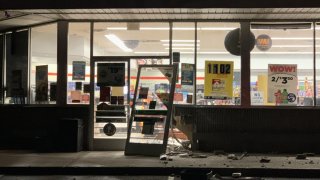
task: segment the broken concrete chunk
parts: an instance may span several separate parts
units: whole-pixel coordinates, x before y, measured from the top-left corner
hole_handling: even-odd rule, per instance
[[[163,154],[164,155],[160,155],[160,160],[167,160],[167,155]]]
[[[306,157],[306,154],[297,154],[296,157],[296,159],[302,160],[306,159],[307,155]]]
[[[189,154],[187,153],[183,153],[178,155],[180,156],[178,157],[185,158],[189,157]]]
[[[203,154],[195,154],[190,157],[194,158],[207,158],[207,155]]]
[[[260,159],[260,163],[269,163],[271,160],[269,158],[265,157],[264,157]]]
[[[241,175],[241,172],[234,172],[236,173],[232,173],[232,177],[234,178],[238,178],[241,177],[242,173]]]
[[[315,153],[302,153],[304,154],[308,157],[313,156],[315,156]]]
[[[227,158],[230,159],[234,160],[238,160],[238,157],[234,154],[228,154]]]

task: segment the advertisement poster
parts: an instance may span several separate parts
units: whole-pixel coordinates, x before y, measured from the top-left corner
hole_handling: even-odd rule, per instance
[[[44,65],[40,66],[36,66],[36,93],[35,100],[38,101],[47,101],[48,99],[48,65]]]
[[[194,75],[194,66],[195,68],[194,64],[190,64],[182,63],[181,66],[181,84],[184,85],[193,85]]]
[[[297,65],[295,64],[269,64],[268,67],[268,102],[271,103],[275,103],[278,105],[296,105],[297,103]]]
[[[100,86],[124,86],[125,84],[125,63],[98,63],[97,74],[97,85]]]
[[[73,61],[73,69],[72,80],[85,80],[85,70],[86,62],[84,61]]]
[[[251,105],[264,105],[264,97],[263,92],[259,91],[251,91]]]
[[[233,62],[231,61],[205,61],[205,77],[204,98],[207,99],[223,99],[232,98],[233,94]]]

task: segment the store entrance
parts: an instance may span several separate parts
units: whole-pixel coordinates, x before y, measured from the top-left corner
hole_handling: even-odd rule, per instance
[[[127,137],[128,125],[134,92],[134,86],[136,82],[138,69],[139,65],[170,64],[169,58],[139,57],[140,58],[132,57],[93,57],[91,64],[91,73],[90,77],[91,85],[90,101],[91,121],[91,138],[92,150],[124,150]],[[151,74],[146,77],[151,82],[157,81],[157,77]]]
[[[130,58],[116,58],[98,57],[93,59],[93,63],[91,65],[91,70],[92,74],[91,81],[93,81],[91,91],[91,96],[92,96],[90,104],[92,122],[93,126],[93,150],[119,150],[123,149],[127,135],[127,124],[130,112],[129,102],[130,104],[130,95],[129,91],[130,83],[129,79],[130,75]]]

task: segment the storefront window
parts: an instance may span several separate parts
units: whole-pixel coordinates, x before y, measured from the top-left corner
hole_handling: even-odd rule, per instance
[[[32,104],[56,104],[56,98],[57,66],[57,23],[31,28],[31,47],[30,80],[30,99]]]
[[[316,93],[316,106],[320,106],[320,52],[319,54],[320,50],[320,24],[317,23],[316,26],[316,49],[317,47],[316,52],[316,89],[315,87]]]
[[[167,46],[163,46],[163,42],[169,42],[169,23],[135,23],[130,22],[126,23],[94,23],[94,44],[93,55],[96,56],[169,56],[169,50]]]
[[[226,45],[226,37],[228,33],[240,27],[240,23],[219,23],[205,22],[203,23],[197,23],[197,45],[200,44],[197,48],[197,64],[196,62],[197,69],[196,104],[201,105],[240,105],[240,69],[240,55],[234,55],[227,51],[225,47]],[[207,72],[205,71],[207,65]]]
[[[313,99],[314,95],[313,90],[313,29],[311,23],[290,23],[273,24],[261,23],[251,23],[251,30],[256,39],[256,44],[254,48],[251,52],[251,105],[264,105],[295,106],[313,106]]]
[[[172,39],[172,50],[173,54],[178,53],[180,54],[180,58],[178,74],[179,78],[176,84],[176,90],[174,98],[174,104],[192,104],[194,97],[194,87],[195,65],[194,55],[195,53],[195,23],[173,23],[172,34],[173,38]],[[169,46],[169,42],[162,44],[168,48]],[[197,49],[201,45],[197,42]],[[175,57],[173,57],[173,61],[175,61]]]
[[[28,54],[29,30],[22,30],[20,31],[16,31],[5,34],[6,44],[6,73],[5,80],[6,78],[5,87],[5,104],[27,104],[28,80]]]
[[[3,63],[4,57],[3,59],[4,55],[4,35],[1,34],[0,37],[0,104],[3,104]]]
[[[68,68],[67,99],[67,103],[88,104],[90,99],[90,39],[90,23],[69,23],[68,42]]]

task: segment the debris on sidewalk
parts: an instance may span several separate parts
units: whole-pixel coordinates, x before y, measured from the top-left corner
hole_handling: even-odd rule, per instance
[[[301,160],[305,160],[307,156],[305,155],[307,154],[297,154],[296,157],[296,159]]]
[[[165,154],[161,154],[163,155],[160,155],[160,160],[167,160],[168,158],[169,157]]]
[[[185,158],[189,157],[189,154],[187,153],[183,153],[178,155],[180,156],[178,157]]]
[[[213,153],[216,155],[227,155],[225,154],[227,153],[222,150],[215,150]]]
[[[232,178],[240,178],[242,176],[241,172],[234,172],[236,173],[232,173]]]
[[[227,158],[230,159],[234,160],[238,160],[238,157],[234,154],[228,154]]]
[[[190,157],[195,158],[207,158],[207,155],[203,154],[194,154]]]
[[[249,153],[245,152],[239,157],[239,160],[243,159],[243,157],[247,156],[247,154]]]
[[[315,156],[315,153],[302,153],[304,154],[308,157]]]
[[[260,159],[260,163],[268,163],[272,160],[271,159],[267,157],[264,157]]]

